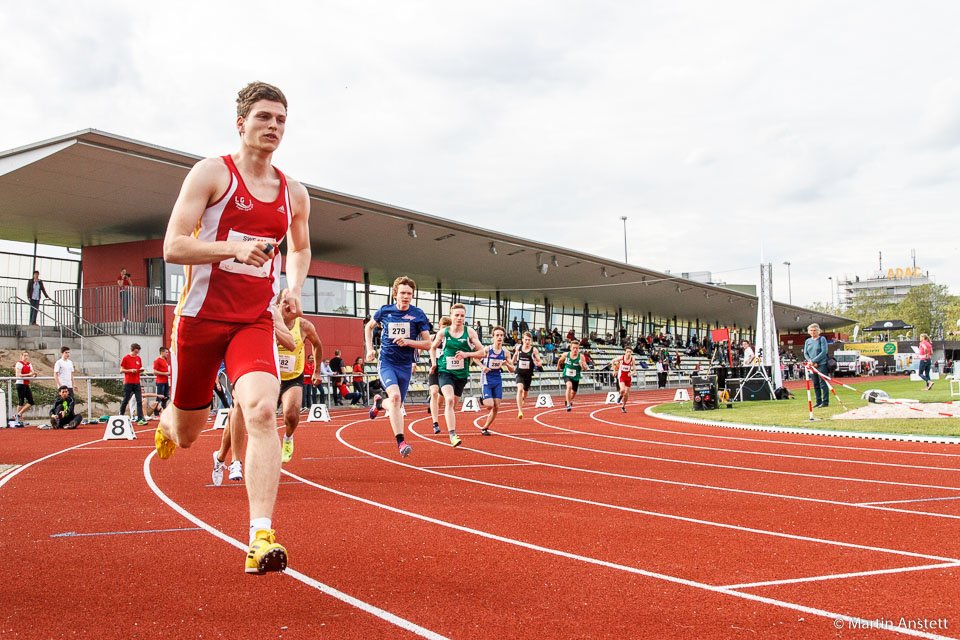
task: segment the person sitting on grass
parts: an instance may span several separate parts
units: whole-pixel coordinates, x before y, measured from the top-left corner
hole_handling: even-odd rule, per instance
[[[38,426],[39,429],[75,429],[80,423],[83,417],[75,413],[75,402],[73,396],[69,394],[70,388],[62,384],[58,391],[58,397],[52,408],[50,415],[50,424]]]

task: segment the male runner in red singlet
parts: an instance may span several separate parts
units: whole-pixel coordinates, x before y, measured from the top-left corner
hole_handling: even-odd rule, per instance
[[[631,387],[633,374],[635,370],[635,362],[632,348],[626,346],[624,354],[613,359],[611,366],[612,371],[618,376],[621,411],[625,413]]]
[[[279,392],[279,369],[270,304],[279,291],[280,268],[279,243],[287,237],[287,305],[294,316],[302,315],[301,290],[310,262],[308,191],[298,182],[287,178],[271,164],[272,155],[282,140],[287,114],[285,97],[278,88],[256,81],[238,92],[236,125],[240,138],[240,150],[231,155],[201,160],[188,173],[172,212],[164,242],[164,261],[185,266],[186,281],[177,307],[171,344],[172,368],[171,406],[162,415],[155,438],[158,458],[169,458],[177,446],[186,448],[195,442],[206,423],[214,384],[221,359],[234,389],[247,426],[246,483],[250,514],[250,545],[244,571],[254,575],[286,568],[286,550],[275,542],[271,521],[280,474],[280,444],[276,431],[275,411]]]

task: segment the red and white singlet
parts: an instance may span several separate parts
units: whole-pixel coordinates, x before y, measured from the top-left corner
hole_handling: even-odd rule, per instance
[[[619,369],[619,380],[629,386],[631,386],[634,361],[632,358],[628,363],[625,359],[621,359]]]
[[[232,257],[213,264],[185,266],[185,281],[176,315],[227,322],[242,323],[253,322],[262,316],[278,293],[281,262],[279,251],[275,249],[275,257],[258,267],[241,263]],[[230,155],[221,156],[231,174],[230,184],[224,195],[216,202],[205,209],[192,237],[205,241],[262,241],[277,247],[286,234],[291,220],[291,205],[285,176],[278,170],[280,185],[278,196],[273,202],[262,202],[251,195]]]

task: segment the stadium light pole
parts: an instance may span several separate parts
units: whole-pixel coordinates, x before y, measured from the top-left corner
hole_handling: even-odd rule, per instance
[[[788,301],[792,306],[792,292],[791,275],[790,268],[792,263],[788,261],[784,261],[783,264],[787,266],[788,270]]]
[[[627,250],[627,235],[626,226],[627,216],[621,216],[621,220],[623,221],[624,235],[624,260],[625,264],[628,263]]]
[[[833,278],[832,276],[828,276],[829,285],[830,291],[830,296],[829,301],[828,308],[833,306],[833,300],[834,296],[833,291]]]

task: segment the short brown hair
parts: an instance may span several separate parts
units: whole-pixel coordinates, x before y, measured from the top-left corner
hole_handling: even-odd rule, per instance
[[[465,313],[466,309],[466,308],[464,304],[460,303],[455,303],[450,307],[451,313],[452,314],[453,309],[460,309],[464,310]]]
[[[533,334],[529,331],[524,331],[522,335],[522,337],[530,337],[531,339],[533,338]]]
[[[450,317],[448,316],[442,316],[439,323],[440,328],[443,328],[452,325],[452,321]]]
[[[502,332],[506,335],[506,330],[501,326],[495,326],[491,331],[491,335],[492,335],[498,331],[498,330]]]
[[[403,285],[410,286],[416,292],[416,286],[415,281],[410,278],[406,276],[401,276],[396,278],[393,284],[392,289],[392,295],[396,298],[399,286]]]
[[[250,83],[238,92],[237,101],[237,115],[241,118],[246,119],[253,105],[260,100],[268,100],[282,103],[286,111],[287,107],[287,102],[285,97],[281,90],[275,86],[262,82],[256,81]]]

